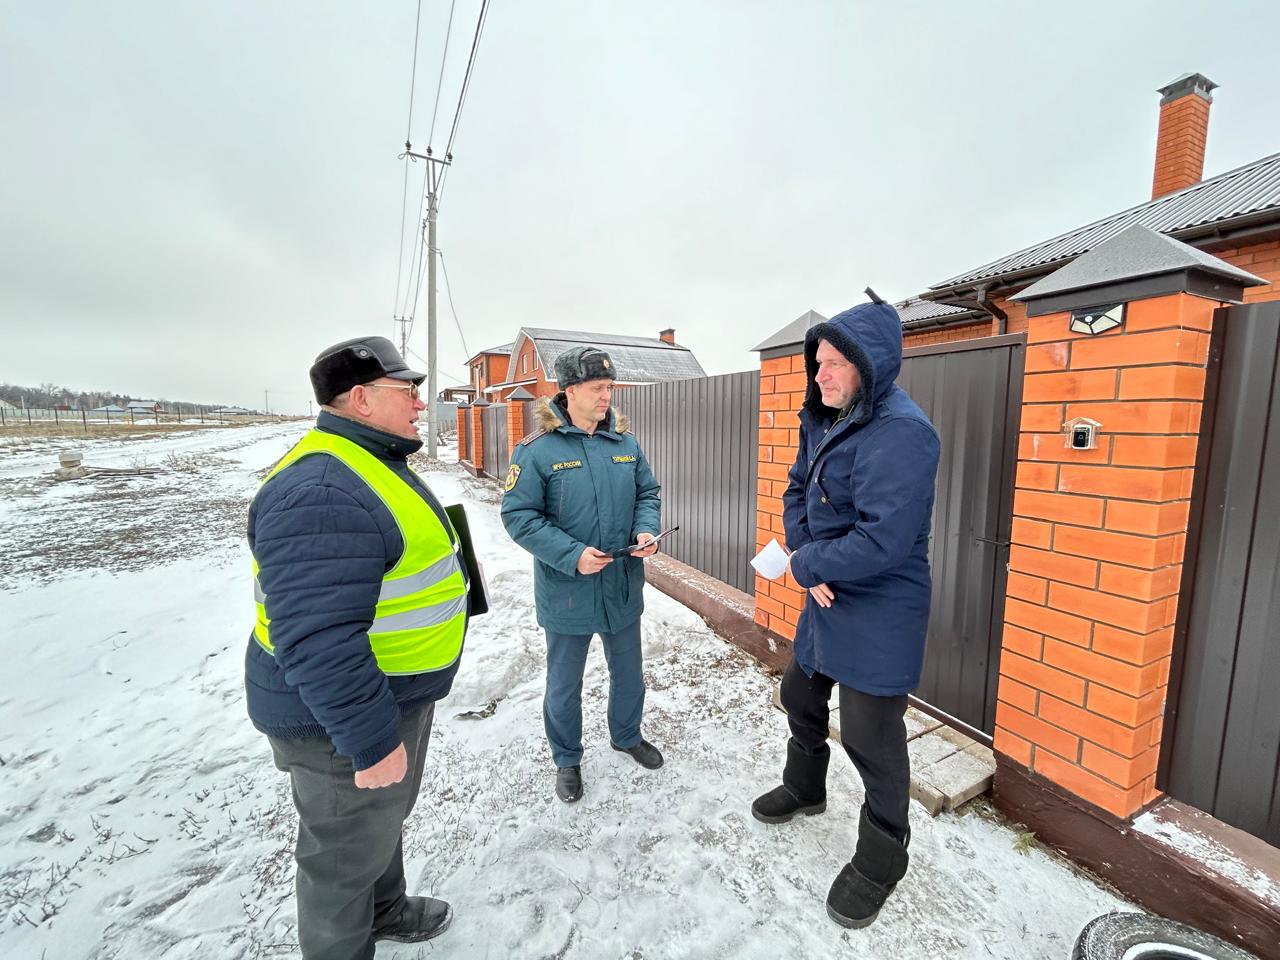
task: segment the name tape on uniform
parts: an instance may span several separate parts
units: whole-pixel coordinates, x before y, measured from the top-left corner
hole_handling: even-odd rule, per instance
[[[637,457],[633,455],[619,455],[612,457],[612,461],[616,463],[628,463],[637,461]]]
[[[552,464],[552,470],[556,471],[567,469],[579,468],[583,466],[582,460],[570,460]]]

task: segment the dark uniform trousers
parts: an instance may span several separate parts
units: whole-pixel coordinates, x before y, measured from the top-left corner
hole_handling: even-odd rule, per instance
[[[904,718],[907,706],[907,695],[877,697],[840,684],[839,698],[841,743],[862,779],[868,812],[873,821],[900,841],[907,837],[910,782],[910,767]],[[793,659],[782,679],[780,692],[793,740],[804,754],[824,761],[829,753],[829,699],[835,680],[815,671],[810,678]]]
[[[354,785],[354,769],[349,758],[337,754],[328,738],[285,740],[269,737],[276,766],[290,775],[299,824],[295,854],[298,933],[303,960],[369,960],[374,957],[373,927],[396,920],[406,893],[401,831],[419,793],[435,704],[429,701],[403,710],[399,730],[407,754],[408,770],[402,782],[383,788],[359,789]]]

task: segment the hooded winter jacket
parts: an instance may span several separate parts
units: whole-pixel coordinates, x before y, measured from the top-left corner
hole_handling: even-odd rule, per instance
[[[929,612],[931,585],[928,554],[939,446],[937,433],[924,413],[895,382],[901,366],[902,342],[900,319],[888,303],[861,304],[808,331],[805,343],[807,392],[800,418],[799,449],[784,498],[784,523],[794,579],[806,588],[825,582],[836,594],[832,607],[822,608],[809,594],[797,626],[793,656],[808,675],[816,671],[862,692],[885,697],[913,691],[920,679]],[[826,339],[857,367],[862,384],[846,417],[823,403],[816,382],[818,341]]]
[[[501,518],[511,538],[534,556],[534,587],[538,622],[548,631],[569,634],[615,633],[637,621],[643,610],[644,560],[632,557],[617,558],[598,573],[586,577],[577,571],[577,560],[588,545],[607,552],[635,543],[639,533],[659,534],[660,487],[624,415],[612,408],[592,435],[571,424],[561,393],[552,401],[540,399],[534,409],[540,431],[525,438],[515,449],[505,484]]]

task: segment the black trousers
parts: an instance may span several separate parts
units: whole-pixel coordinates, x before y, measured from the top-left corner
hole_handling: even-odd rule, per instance
[[[371,960],[374,956],[373,926],[395,920],[403,906],[406,893],[401,834],[402,826],[413,807],[420,789],[435,703],[429,701],[403,710],[399,731],[409,759],[406,777],[397,784],[377,789],[356,789],[351,759],[337,754],[328,738],[284,740],[269,737],[276,766],[289,774],[300,823],[295,851],[298,934],[303,960]]]
[[[840,684],[839,698],[841,742],[863,781],[868,813],[875,824],[901,841],[907,838],[910,782],[910,767],[904,719],[907,706],[907,696],[873,696]],[[808,677],[793,658],[781,682],[781,702],[787,713],[792,739],[801,751],[811,757],[825,756],[828,751],[830,694],[837,681],[818,672]]]

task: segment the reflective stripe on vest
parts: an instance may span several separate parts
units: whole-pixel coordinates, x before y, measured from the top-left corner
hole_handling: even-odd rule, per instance
[[[398,526],[405,546],[399,561],[383,578],[373,620],[367,629],[371,649],[382,671],[389,675],[412,675],[451,667],[460,654],[466,622],[467,590],[456,534],[442,526],[438,515],[416,490],[372,454],[346,438],[313,430],[294,446],[266,477],[263,484],[303,457],[318,454],[334,456],[360,477],[387,507]],[[258,612],[254,635],[265,650],[274,654],[266,608],[267,597],[258,579],[259,567],[255,557],[253,564],[255,603]]]

